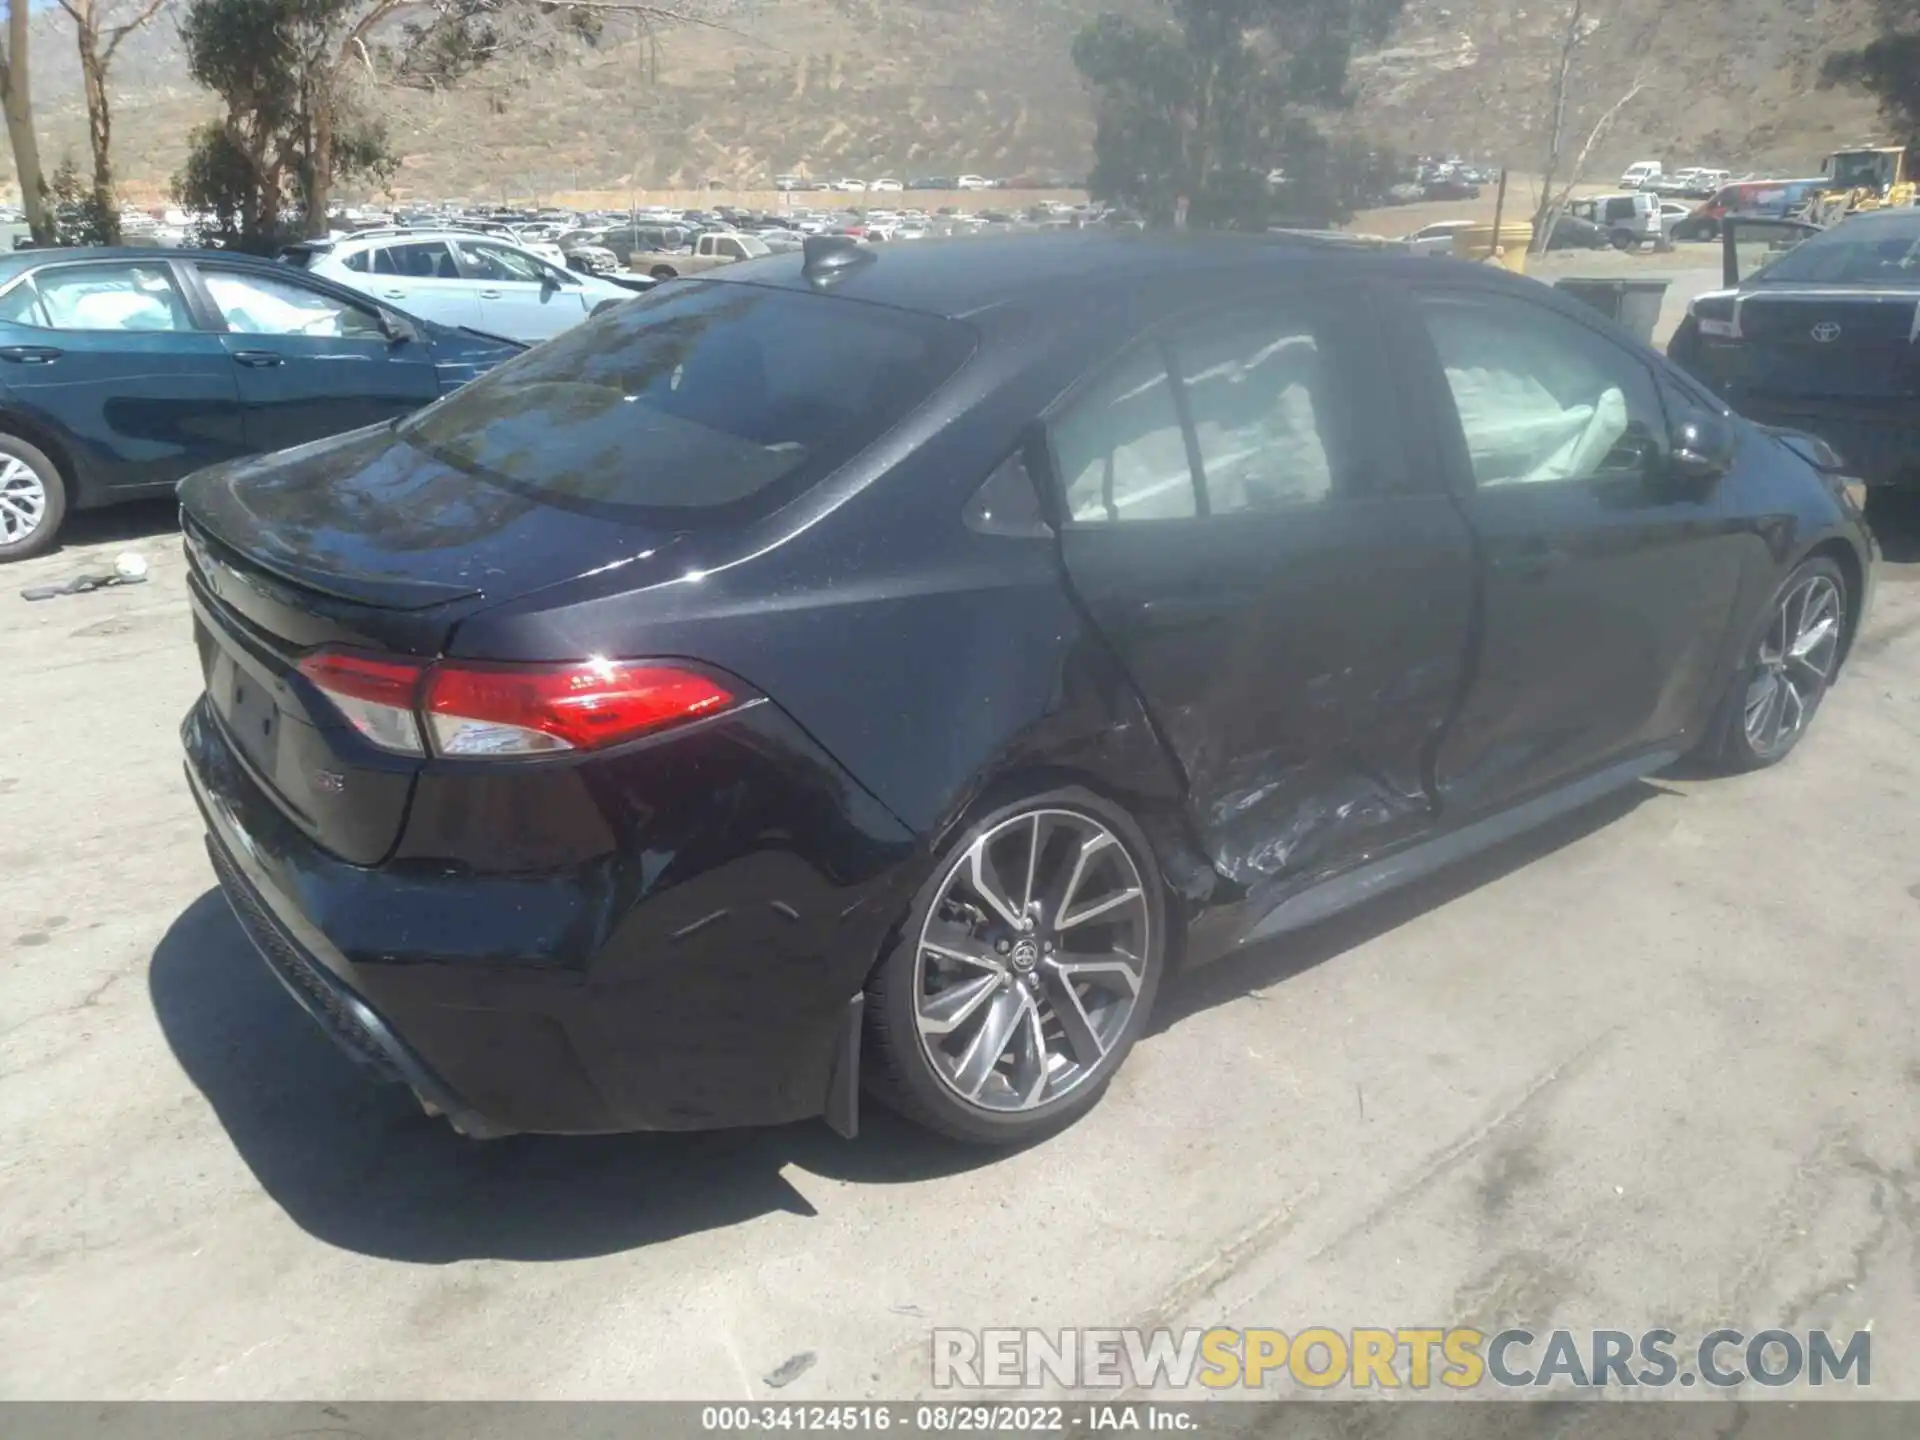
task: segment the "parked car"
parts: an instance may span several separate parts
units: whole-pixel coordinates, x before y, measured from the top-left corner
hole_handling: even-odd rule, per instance
[[[37,250],[0,259],[0,562],[25,558],[53,546],[67,516],[74,511],[165,493],[188,471],[239,455],[278,449],[411,412],[520,351],[519,345],[434,324],[325,281],[255,258],[193,249]]]
[[[599,310],[632,298],[632,289],[595,276],[571,272],[506,241],[468,231],[370,231],[339,241],[313,240],[282,248],[281,260],[448,326],[471,328],[525,343],[536,343],[567,330]]]
[[[1623,190],[1639,189],[1660,178],[1664,172],[1662,162],[1653,160],[1643,160],[1632,163],[1623,174],[1619,182]]]
[[[1850,503],[1812,464],[1578,302],[1525,278],[1306,237],[1123,236],[1090,230],[969,245],[858,246],[830,239],[638,297],[397,426],[192,476],[181,496],[204,691],[182,733],[219,880],[267,962],[338,1041],[473,1135],[779,1123],[817,1115],[852,1134],[863,1088],[945,1135],[1002,1144],[1044,1135],[1092,1107],[1146,1029],[1168,973],[1296,929],[1694,755],[1730,770],[1773,765],[1807,735],[1867,607],[1872,543]]]
[[[601,243],[602,230],[591,229],[567,232],[556,239],[568,269],[581,273],[595,275],[609,275],[623,268],[620,259],[612,249]]]
[[[1920,301],[1920,209],[1901,208],[1859,213],[1826,230],[1777,218],[1727,216],[1723,222],[1724,289],[1697,296],[1669,345],[1669,355],[1731,406],[1754,420],[1814,434],[1838,452],[1848,473],[1874,488],[1920,494],[1920,391],[1913,362],[1914,317]],[[1741,272],[1742,253],[1763,267]]]
[[[1678,228],[1690,219],[1696,207],[1675,201],[1662,199],[1659,203],[1658,215],[1663,236],[1670,243],[1674,241]]]
[[[716,231],[699,235],[690,246],[678,250],[646,252],[636,251],[629,257],[629,267],[658,280],[671,279],[681,275],[698,274],[717,267],[772,254],[769,244],[754,236],[734,232]]]
[[[989,190],[995,188],[995,183],[990,179],[981,176],[968,174],[959,176],[955,183],[955,188],[961,191],[974,191]]]
[[[1569,214],[1562,214],[1556,222],[1547,246],[1547,250],[1588,249],[1609,249],[1613,242],[1607,231],[1593,221]]]
[[[1481,194],[1480,187],[1457,176],[1448,175],[1436,177],[1425,182],[1422,187],[1422,198],[1432,201],[1446,201],[1476,199]]]
[[[1590,222],[1605,231],[1611,243],[1621,249],[1629,249],[1660,239],[1664,233],[1660,212],[1661,201],[1651,193],[1634,192],[1624,194],[1581,197],[1570,202],[1566,213],[1578,219]]]
[[[890,178],[882,178],[871,181],[867,187],[870,192],[881,193],[901,193],[905,188],[900,180]]]
[[[1401,242],[1419,253],[1434,255],[1450,255],[1454,253],[1455,241],[1460,232],[1481,222],[1471,220],[1445,220],[1431,223],[1404,237]]]

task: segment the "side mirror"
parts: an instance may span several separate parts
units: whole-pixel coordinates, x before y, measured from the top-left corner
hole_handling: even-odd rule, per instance
[[[1671,438],[1670,469],[1675,478],[1698,483],[1707,483],[1718,479],[1733,469],[1737,448],[1737,431],[1726,417],[1701,412],[1689,416],[1676,423]]]
[[[391,345],[395,346],[420,340],[420,333],[410,319],[393,311],[383,308],[378,312],[381,331]]]

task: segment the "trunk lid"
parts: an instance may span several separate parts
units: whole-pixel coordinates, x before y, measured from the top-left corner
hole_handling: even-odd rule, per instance
[[[387,857],[398,838],[420,759],[383,751],[363,740],[297,668],[301,657],[320,647],[342,647],[429,658],[440,655],[458,622],[482,608],[613,563],[645,557],[666,565],[679,549],[678,537],[556,507],[479,480],[431,458],[383,427],[197,473],[180,490],[196,644],[209,710],[227,747],[264,796],[315,842],[352,864],[372,865]]]
[[[1916,363],[1917,296],[1908,294],[1809,287],[1776,291],[1760,288],[1741,297],[1738,310],[1739,340],[1712,346],[1738,396],[1764,404],[1790,401],[1907,399],[1920,393],[1920,364]]]

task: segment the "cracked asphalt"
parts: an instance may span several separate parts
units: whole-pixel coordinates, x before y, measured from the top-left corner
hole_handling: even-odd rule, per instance
[[[1167,989],[1156,1026],[1094,1114],[1055,1141],[1006,1158],[952,1149],[877,1116],[856,1144],[811,1125],[758,1133],[466,1143],[339,1057],[256,961],[216,893],[179,772],[175,726],[198,689],[177,546],[162,506],[87,519],[67,550],[5,571],[0,625],[0,1396],[11,1398],[911,1397],[927,1392],[932,1326],[1351,1326],[1873,1328],[1873,1395],[1920,1399],[1920,1024],[1920,824],[1920,536],[1893,536],[1875,612],[1813,735],[1783,768],[1735,780],[1657,779],[1431,882]],[[153,561],[150,585],[28,605],[16,593],[133,548]]]

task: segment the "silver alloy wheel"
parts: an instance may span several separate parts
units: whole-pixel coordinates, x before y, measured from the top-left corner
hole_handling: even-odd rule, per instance
[[[1135,1011],[1150,951],[1150,913],[1139,869],[1123,843],[1096,819],[1074,810],[1044,809],[1012,817],[982,835],[953,861],[922,928],[914,971],[914,1002],[920,1044],[935,1073],[952,1093],[971,1105],[998,1112],[1029,1112],[1059,1100],[1102,1072]]]
[[[33,468],[16,456],[0,454],[0,544],[14,544],[25,540],[38,529],[44,518],[48,503],[47,485]]]
[[[1757,667],[1746,691],[1743,722],[1748,743],[1757,756],[1764,759],[1781,753],[1804,728],[1832,676],[1842,632],[1843,604],[1839,589],[1828,576],[1813,573],[1784,595],[1760,644]]]

